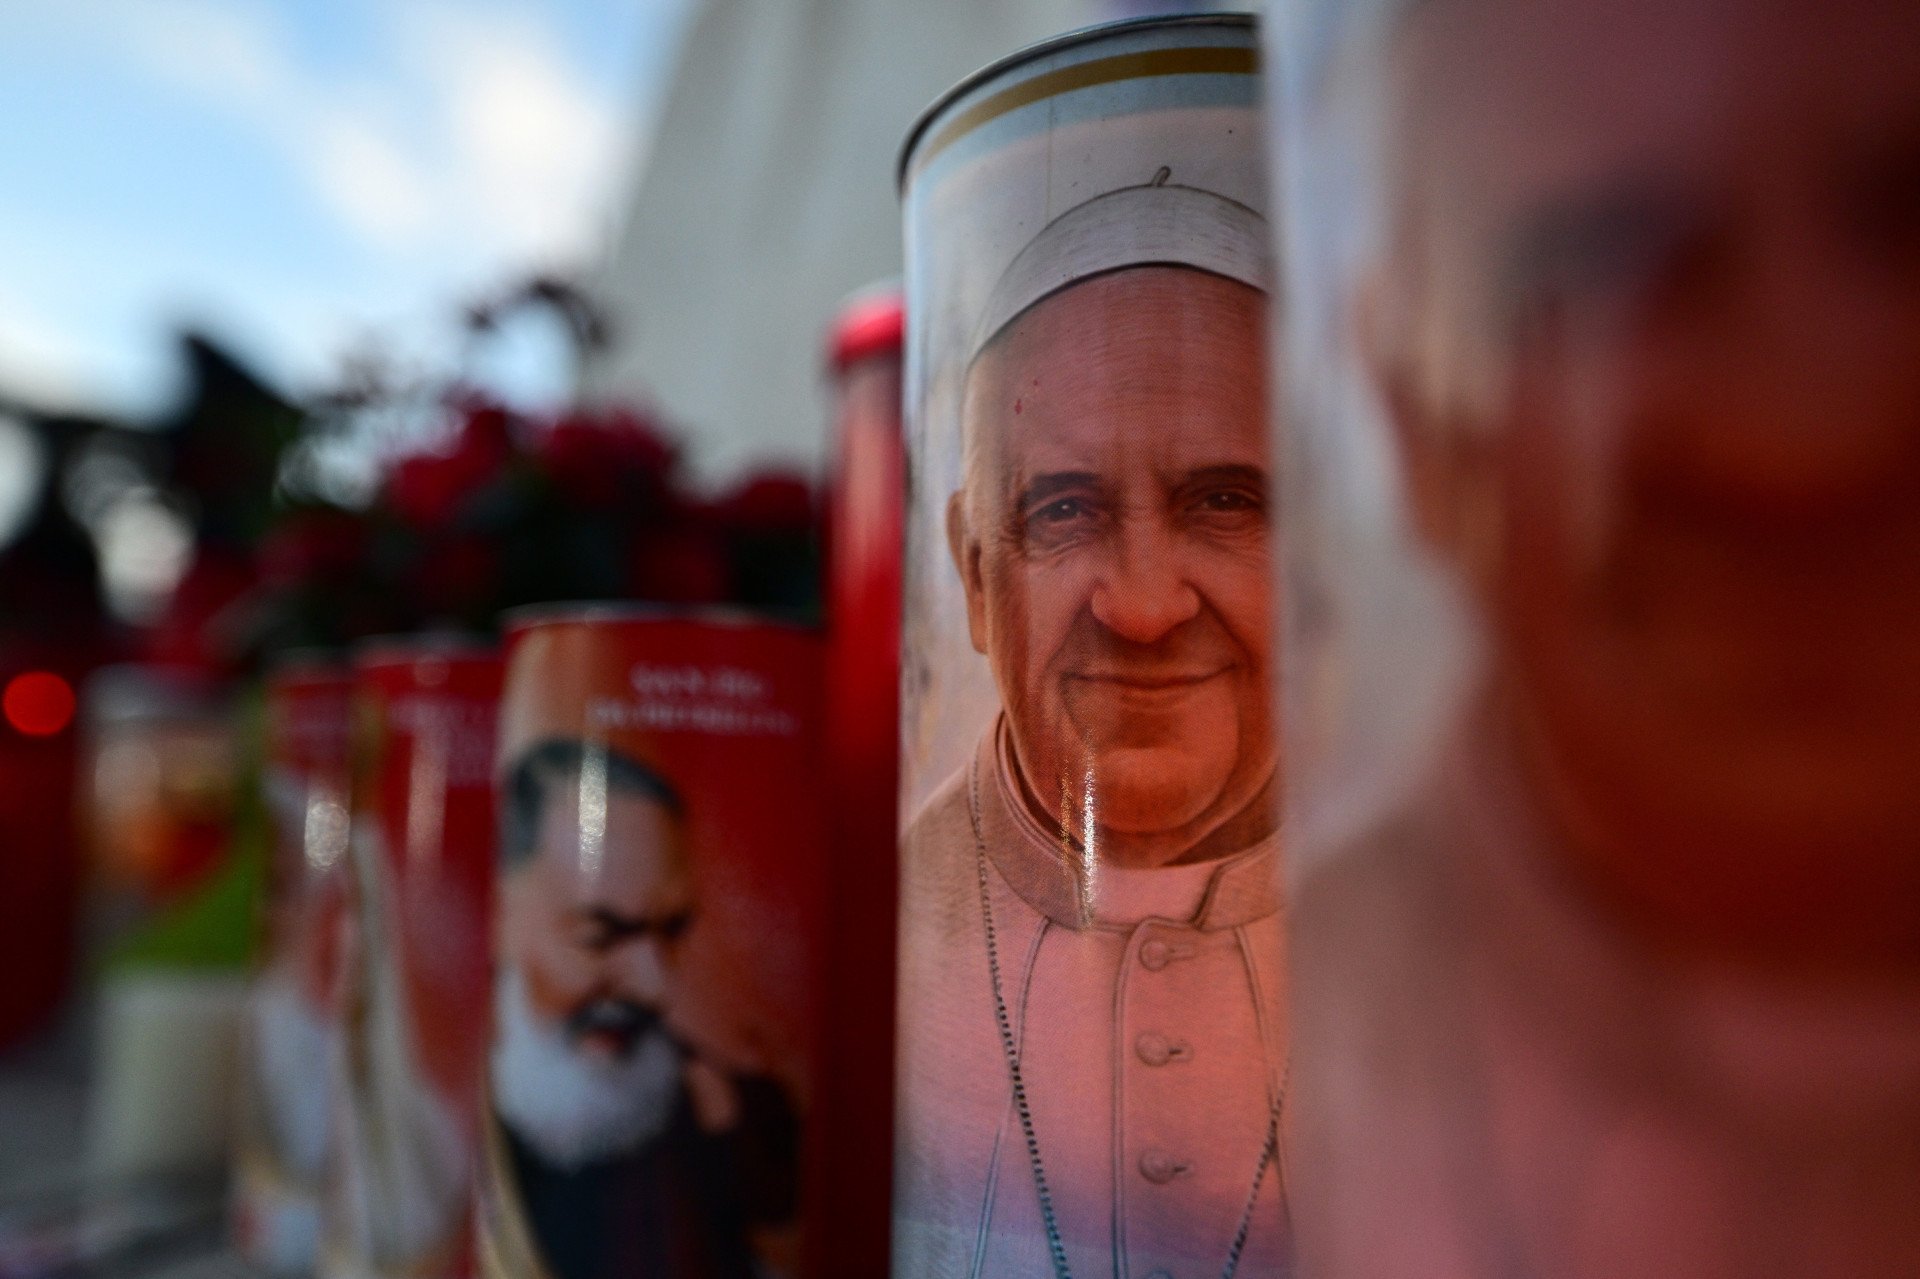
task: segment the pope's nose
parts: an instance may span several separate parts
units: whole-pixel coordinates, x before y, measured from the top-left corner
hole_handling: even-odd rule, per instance
[[[1199,613],[1200,596],[1186,576],[1175,538],[1157,521],[1129,521],[1118,534],[1109,563],[1095,586],[1090,605],[1093,617],[1116,636],[1134,643],[1154,643]]]

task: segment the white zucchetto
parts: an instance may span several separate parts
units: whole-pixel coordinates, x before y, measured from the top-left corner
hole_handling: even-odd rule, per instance
[[[1169,171],[1163,168],[1150,183],[1117,189],[1083,202],[1051,221],[1015,257],[996,284],[969,346],[969,363],[1015,319],[1046,298],[1087,278],[1131,267],[1163,265],[1193,268],[1268,291],[1270,254],[1266,219],[1246,205],[1197,188],[1168,184]]]

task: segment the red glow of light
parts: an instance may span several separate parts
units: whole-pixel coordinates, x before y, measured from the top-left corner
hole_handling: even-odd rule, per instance
[[[43,671],[33,671],[14,676],[0,696],[0,705],[9,724],[23,735],[43,737],[58,733],[71,722],[75,708],[75,698],[68,681],[55,674]]]

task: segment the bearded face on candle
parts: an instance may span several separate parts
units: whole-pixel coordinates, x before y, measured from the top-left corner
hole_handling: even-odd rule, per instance
[[[624,756],[558,741],[537,746],[525,756],[510,777],[503,845],[501,964],[496,1013],[500,1025],[494,1063],[495,1099],[507,1124],[556,1164],[575,1165],[638,1144],[665,1126],[678,1085],[679,1054],[663,1019],[669,988],[693,909],[677,793],[659,776]]]

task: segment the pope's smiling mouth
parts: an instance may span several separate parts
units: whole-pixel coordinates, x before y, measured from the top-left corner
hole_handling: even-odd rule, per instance
[[[1227,674],[1232,667],[1224,666],[1202,671],[1132,672],[1111,672],[1097,671],[1069,673],[1066,677],[1068,684],[1089,684],[1113,692],[1139,694],[1174,693],[1197,687]]]

